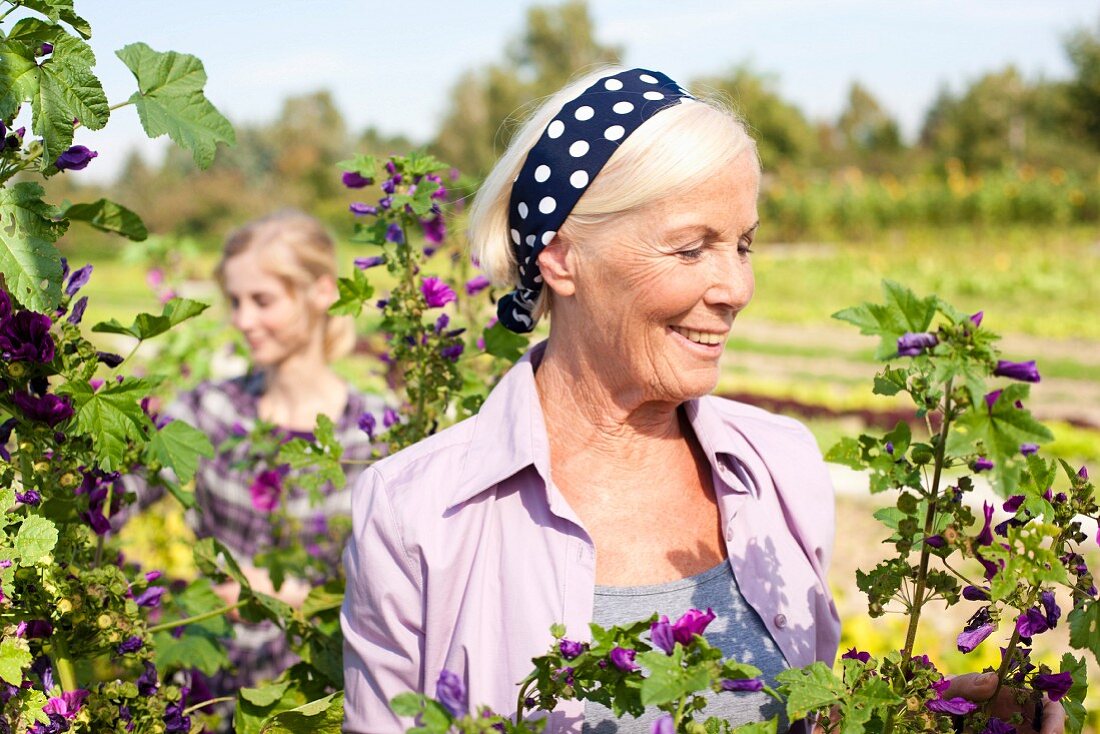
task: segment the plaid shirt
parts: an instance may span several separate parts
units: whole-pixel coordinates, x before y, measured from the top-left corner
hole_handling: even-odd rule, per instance
[[[202,460],[195,477],[194,493],[198,512],[188,511],[188,521],[198,538],[215,537],[228,548],[238,561],[250,563],[253,555],[274,545],[276,540],[269,513],[254,508],[249,488],[258,473],[257,462],[247,439],[220,451],[229,437],[250,434],[258,421],[257,406],[264,389],[263,374],[251,374],[229,380],[203,383],[183,394],[164,411],[166,416],[184,421],[204,432],[218,451],[212,460]],[[234,695],[238,687],[249,686],[274,677],[298,660],[287,644],[283,631],[272,623],[235,623],[235,639],[227,641],[227,651],[237,674],[222,673],[210,682],[214,695]],[[349,479],[361,472],[374,447],[369,437],[358,426],[358,418],[365,412],[372,412],[380,420],[384,406],[382,399],[349,390],[346,408],[335,424],[336,437],[343,450],[344,469]],[[328,484],[319,505],[311,506],[307,494],[292,489],[284,500],[288,514],[302,521],[302,544],[313,542],[317,525],[334,516],[350,516],[350,485],[337,492]],[[125,477],[127,488],[136,492],[139,499],[132,509],[145,508],[165,494],[162,488],[148,485],[138,476]],[[342,546],[342,540],[330,550],[336,563]],[[293,436],[309,436],[300,432],[288,432]]]

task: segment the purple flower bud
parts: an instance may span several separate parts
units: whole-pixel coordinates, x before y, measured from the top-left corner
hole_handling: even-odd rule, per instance
[[[675,729],[675,723],[673,718],[669,713],[664,713],[657,719],[653,723],[651,730],[651,734],[676,734]]]
[[[396,167],[395,163],[391,160],[390,160],[385,163],[385,170],[391,175],[396,174]]]
[[[858,651],[854,646],[841,656],[841,659],[850,659],[857,660],[865,664],[869,662],[871,653]]]
[[[964,654],[971,652],[995,630],[995,626],[990,615],[987,607],[983,607],[969,619],[963,631],[957,636],[957,648]]]
[[[1017,512],[1025,499],[1024,495],[1012,495],[1003,504],[1004,511],[1012,513]]]
[[[144,574],[147,583],[151,583],[157,580],[163,576],[162,572],[158,570],[154,570]]]
[[[684,613],[672,626],[673,634],[676,641],[686,646],[692,643],[695,635],[702,635],[708,625],[716,616],[710,607],[705,613],[693,608]]]
[[[491,285],[490,281],[486,275],[477,275],[465,284],[465,288],[467,295],[471,296],[475,295]]]
[[[97,360],[112,369],[113,369],[119,366],[125,360],[122,356],[117,354],[101,351],[97,351]]]
[[[659,620],[651,624],[650,636],[653,644],[670,656],[674,651],[676,642],[672,627],[667,616],[662,614]]]
[[[73,272],[65,288],[66,295],[74,296],[78,290],[89,282],[93,267],[90,263]]]
[[[615,646],[609,654],[609,657],[612,663],[619,669],[625,672],[633,672],[641,669],[635,662],[636,650]]]
[[[993,538],[991,530],[991,523],[994,507],[992,503],[986,502],[983,503],[984,523],[983,527],[976,539],[976,543],[981,546],[988,546],[993,542]]]
[[[354,261],[354,265],[361,270],[367,270],[378,266],[384,264],[385,261],[383,256],[371,256],[373,257],[361,258],[356,258]]]
[[[984,400],[987,406],[987,410],[991,412],[997,400],[1002,393],[1004,389],[998,389],[988,393],[984,396]]]
[[[373,178],[365,177],[354,171],[344,171],[341,177],[342,182],[345,187],[355,189],[366,187],[373,183]]]
[[[893,455],[895,447],[894,447],[893,443],[888,441],[884,446],[885,452],[890,455]]]
[[[978,457],[973,464],[973,471],[978,472],[994,469],[994,462],[985,457]]]
[[[404,232],[400,225],[396,223],[391,223],[388,227],[385,236],[386,241],[399,245],[404,244],[405,240]]]
[[[756,678],[733,679],[721,679],[721,686],[724,691],[741,692],[757,692],[762,690],[764,686],[763,680]]]
[[[997,376],[1007,377],[1015,380],[1036,383],[1040,382],[1040,375],[1034,360],[1023,362],[1014,362],[1003,360],[999,360],[993,374]]]
[[[53,44],[48,42],[43,42],[40,46],[38,50],[38,55],[41,56],[49,55],[53,52],[54,48]]]
[[[87,306],[88,300],[87,296],[82,296],[74,305],[72,311],[67,319],[68,323],[75,325],[80,324],[85,312]]]
[[[1077,473],[1078,477],[1087,481],[1089,477],[1088,471],[1086,466],[1082,465]]]
[[[388,210],[392,205],[392,197],[386,196],[379,199],[378,205],[380,209],[384,210]]]
[[[142,607],[154,608],[158,606],[165,591],[165,587],[157,586],[150,586],[143,590],[134,600],[135,604]]]
[[[457,341],[442,348],[440,351],[442,357],[456,363],[464,350],[464,343],[460,341]]]
[[[571,660],[579,656],[584,650],[584,645],[579,642],[566,639],[562,639],[559,644],[559,651],[566,660]]]
[[[446,236],[446,226],[445,221],[442,215],[436,215],[433,218],[421,221],[421,226],[424,238],[428,242],[435,244],[439,244],[443,242]]]
[[[1055,673],[1040,675],[1036,676],[1033,682],[1035,688],[1046,693],[1051,701],[1058,701],[1069,692],[1073,684],[1072,673],[1068,672]]]
[[[969,317],[969,319],[975,327],[980,327],[984,316],[984,311],[980,310],[974,314]]]
[[[942,548],[946,545],[946,542],[942,535],[933,535],[925,538],[924,541],[927,545],[937,549]]]
[[[1047,631],[1050,627],[1043,612],[1036,608],[1031,608],[1017,618],[1016,623],[1016,630],[1023,638],[1030,638],[1035,635]]]
[[[136,684],[140,695],[148,697],[154,695],[159,687],[159,682],[156,667],[151,661],[144,661],[144,671],[137,679]]]
[[[439,278],[433,276],[424,279],[420,287],[421,292],[430,308],[442,307],[448,303],[456,301],[457,297],[453,290]]]
[[[357,216],[362,216],[369,215],[373,216],[378,214],[379,208],[362,202],[354,202],[349,205],[349,211]]]
[[[116,651],[119,655],[129,654],[140,650],[143,646],[143,639],[139,636],[130,636],[117,646]]]
[[[85,146],[81,145],[74,145],[60,155],[55,162],[55,166],[59,171],[72,170],[83,170],[89,163],[94,158],[98,156],[98,152],[91,150]]]
[[[440,672],[436,685],[436,699],[455,717],[464,717],[468,710],[465,685],[462,679],[456,674],[445,669]]]
[[[1021,443],[1019,449],[1021,454],[1025,456],[1031,455],[1036,453],[1039,449],[1039,445],[1034,443]]]
[[[1060,617],[1061,613],[1061,609],[1056,603],[1053,592],[1049,591],[1044,591],[1040,593],[1040,602],[1042,606],[1047,624],[1050,629],[1055,628]]]
[[[939,699],[928,701],[925,706],[931,711],[938,713],[957,715],[965,715],[977,710],[978,704],[960,697],[956,697],[949,699]]]
[[[931,333],[904,333],[897,341],[898,356],[916,356],[933,347],[938,343],[938,339],[936,335]]]
[[[988,601],[990,597],[989,590],[983,587],[977,587],[972,585],[968,585],[963,588],[962,594],[963,598],[972,601]]]
[[[373,440],[377,423],[373,414],[369,412],[365,412],[358,418],[358,427],[367,434],[369,439]]]
[[[384,409],[383,416],[383,426],[387,429],[400,422],[400,415],[393,409],[388,407]]]

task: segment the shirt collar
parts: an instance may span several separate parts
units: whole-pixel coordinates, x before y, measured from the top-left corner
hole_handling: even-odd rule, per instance
[[[467,458],[449,508],[462,504],[532,465],[548,485],[550,476],[550,453],[544,418],[536,389],[534,374],[545,350],[546,342],[539,342],[511,367],[489,394],[476,416]],[[685,413],[713,471],[735,493],[756,495],[756,488],[751,482],[747,488],[736,476],[731,467],[747,451],[752,450],[746,440],[717,407],[718,398],[708,396],[684,402]]]

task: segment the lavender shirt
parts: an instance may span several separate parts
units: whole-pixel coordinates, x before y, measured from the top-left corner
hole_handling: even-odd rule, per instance
[[[531,657],[545,653],[551,643],[550,626],[561,621],[571,639],[586,640],[593,613],[596,550],[585,528],[551,480],[548,438],[533,376],[544,347],[539,344],[520,360],[492,391],[479,414],[373,465],[361,475],[352,491],[353,534],[344,553],[347,587],[342,613],[346,694],[344,731],[375,734],[404,731],[413,724],[392,714],[388,702],[397,694],[412,690],[433,694],[440,670],[451,670],[465,679],[471,703],[502,713],[514,713],[518,682],[532,670]],[[729,562],[741,591],[793,668],[819,660],[832,664],[839,638],[839,621],[825,582],[834,534],[834,492],[813,436],[799,422],[714,396],[684,403],[686,416],[711,465]],[[584,702],[567,700],[550,717],[548,732],[579,732],[584,718]],[[743,484],[733,469],[738,460],[753,480]]]

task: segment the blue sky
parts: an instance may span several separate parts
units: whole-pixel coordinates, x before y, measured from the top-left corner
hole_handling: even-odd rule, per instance
[[[937,89],[946,84],[956,89],[985,72],[1013,63],[1030,77],[1062,78],[1070,74],[1060,41],[1071,28],[1100,24],[1100,3],[1092,0],[706,0],[588,0],[601,40],[625,47],[625,63],[659,69],[680,80],[722,71],[747,60],[758,70],[777,74],[780,91],[813,117],[835,117],[853,80],[862,81],[900,121],[906,135],[913,135]],[[449,89],[463,70],[501,58],[505,43],[521,30],[527,4],[507,0],[379,2],[375,0],[193,0],[171,3],[148,0],[83,0],[76,7],[91,22],[99,74],[113,103],[133,92],[133,78],[112,52],[130,42],[142,40],[159,50],[171,49],[195,54],[203,60],[209,76],[207,95],[236,123],[272,119],[285,96],[325,88],[332,91],[342,112],[355,130],[368,125],[427,139],[444,113]],[[100,151],[100,157],[84,172],[89,178],[112,177],[129,147],[155,153],[160,147],[145,142],[132,108],[118,111],[105,131],[82,133],[77,140]]]

